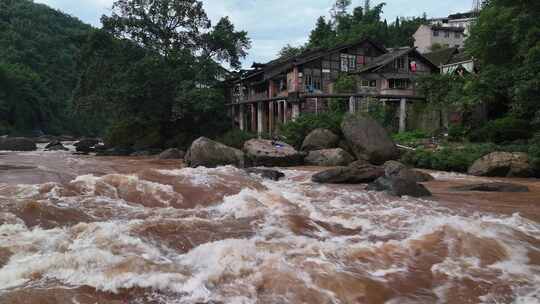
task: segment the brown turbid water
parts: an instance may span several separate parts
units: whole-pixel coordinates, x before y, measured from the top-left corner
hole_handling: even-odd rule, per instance
[[[485,180],[456,174],[434,173],[438,180],[425,184],[436,194],[430,199],[397,198],[364,190],[365,186],[314,185],[309,179],[316,169],[302,168],[283,170],[287,177],[279,182],[264,180],[232,167],[189,169],[174,161],[161,161],[148,158],[102,158],[72,155],[68,152],[39,152],[2,152],[0,156],[0,304],[186,303],[325,303],[540,303],[540,183],[534,180],[511,180],[530,187],[532,192],[513,194],[460,193],[449,191],[448,187]]]

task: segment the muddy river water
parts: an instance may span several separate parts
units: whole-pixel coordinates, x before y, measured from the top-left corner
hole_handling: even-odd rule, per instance
[[[232,167],[185,169],[179,161],[162,161],[149,158],[127,158],[76,156],[69,152],[0,152],[0,304],[189,303],[389,303],[540,303],[540,183],[535,180],[511,180],[530,187],[531,193],[457,193],[447,189],[452,186],[490,180],[449,173],[433,172],[437,180],[425,184],[435,195],[428,199],[398,198],[365,190],[363,185],[339,186],[313,184],[310,179],[316,168],[283,169],[287,177],[278,182],[265,180]]]

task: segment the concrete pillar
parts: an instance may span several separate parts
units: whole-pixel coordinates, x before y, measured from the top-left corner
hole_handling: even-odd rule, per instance
[[[356,109],[356,98],[353,96],[352,95],[349,99],[349,111],[352,115],[353,114],[357,112]]]
[[[257,129],[257,113],[256,104],[252,104],[250,105],[251,109],[251,127],[250,131],[253,132],[255,132]]]
[[[282,100],[277,102],[278,112],[278,121],[281,125],[282,124],[284,123],[284,108]]]
[[[273,135],[275,130],[275,108],[276,102],[272,101],[269,102],[268,125],[269,128],[268,133],[272,135]]]
[[[283,122],[284,124],[288,122],[289,120],[289,114],[288,103],[289,102],[285,101],[283,103]]]
[[[241,104],[242,105],[239,105],[238,117],[239,125],[240,130],[245,131],[245,110],[244,108],[245,106]]]
[[[292,120],[295,121],[300,115],[300,103],[296,103],[298,102],[292,104]]]
[[[267,113],[264,102],[259,102],[257,105],[257,132],[259,136],[263,135],[267,130],[266,129]]]
[[[406,127],[407,111],[407,102],[406,98],[402,98],[400,101],[399,123],[399,132],[402,133],[406,131]]]

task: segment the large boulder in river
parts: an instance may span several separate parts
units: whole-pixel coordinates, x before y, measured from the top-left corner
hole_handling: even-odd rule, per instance
[[[385,129],[376,121],[370,117],[357,115],[348,115],[342,123],[342,131],[352,150],[357,158],[366,160],[374,164],[380,165],[389,160],[393,160],[399,158],[399,153],[398,148]]]
[[[423,172],[419,170],[409,168],[403,164],[397,161],[387,161],[383,166],[385,170],[385,176],[391,178],[396,177],[422,183],[423,182],[433,181],[435,178],[431,175],[427,173]]]
[[[57,140],[53,140],[45,146],[45,150],[50,151],[68,151],[68,150],[61,142]]]
[[[320,166],[346,166],[352,163],[354,159],[350,154],[341,148],[333,149],[318,150],[309,152],[308,156],[304,160],[307,165]]]
[[[253,166],[276,167],[298,166],[303,164],[304,154],[299,152],[289,145],[283,142],[259,139],[252,139],[244,143],[244,152],[246,153],[246,157]]]
[[[470,175],[492,177],[530,177],[533,173],[529,160],[528,155],[524,153],[493,152],[479,159],[469,168],[468,172]]]
[[[191,167],[197,167],[202,166],[210,168],[227,165],[233,165],[242,168],[246,166],[245,154],[241,151],[204,137],[201,137],[193,142],[184,159],[187,165]]]
[[[372,191],[384,191],[391,195],[396,196],[426,197],[432,195],[430,191],[423,185],[416,182],[412,180],[396,177],[386,177],[386,176],[378,179],[372,183],[368,185],[367,190]]]
[[[33,151],[37,150],[37,147],[34,141],[30,139],[24,138],[11,138],[7,137],[9,138],[0,138],[0,150],[11,151]]]
[[[183,159],[185,156],[185,152],[175,148],[171,148],[164,151],[158,155],[158,158],[163,160],[178,159]]]
[[[326,170],[318,173],[312,176],[312,181],[318,183],[343,184],[355,184],[368,183],[372,182],[381,177],[384,176],[384,169],[381,167],[369,165],[359,166],[338,167]]]
[[[302,146],[302,151],[308,151],[329,149],[336,148],[339,143],[339,137],[331,131],[326,129],[316,129],[309,133],[308,135],[304,140]]]
[[[93,148],[100,143],[100,139],[90,138],[83,138],[78,142],[73,145],[76,147],[76,152],[85,152],[85,153],[89,152],[93,152]]]

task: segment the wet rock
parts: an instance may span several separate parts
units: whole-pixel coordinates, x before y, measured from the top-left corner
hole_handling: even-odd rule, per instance
[[[430,191],[424,186],[412,180],[395,177],[380,177],[372,183],[368,185],[367,190],[370,191],[385,191],[389,194],[395,196],[427,197],[432,195]]]
[[[355,154],[348,142],[345,140],[343,139],[339,141],[338,146],[340,148],[346,151],[347,152],[356,159]]]
[[[369,165],[365,165],[363,166],[358,166],[338,167],[326,170],[313,175],[312,181],[318,183],[343,184],[354,184],[369,183],[383,176],[384,176],[384,169],[381,167]]]
[[[68,135],[61,135],[60,137],[59,135],[57,139],[61,141],[76,141],[76,138],[74,136]]]
[[[85,138],[74,144],[75,147],[77,152],[83,152],[87,153],[90,152],[94,152],[94,147],[100,143],[100,139],[90,138]]]
[[[233,165],[242,168],[246,166],[245,154],[241,151],[204,137],[202,137],[193,142],[185,157],[186,164],[191,167],[197,167],[202,166],[210,168],[227,165]]]
[[[348,153],[340,148],[335,149],[330,149],[311,151],[308,155],[304,160],[307,165],[320,166],[346,166],[353,162],[354,158]]]
[[[185,156],[185,152],[175,148],[171,148],[164,151],[158,155],[158,158],[163,160],[174,159],[183,159]]]
[[[253,139],[248,141],[244,145],[244,151],[249,162],[254,166],[277,167],[297,166],[303,164],[304,154],[299,152],[289,145],[283,142],[258,139]]]
[[[460,186],[450,188],[451,190],[458,191],[467,191],[490,192],[514,192],[518,193],[523,192],[528,192],[530,191],[528,187],[523,185],[508,183],[496,182],[491,183],[484,183]]]
[[[33,151],[37,150],[37,147],[34,141],[30,139],[18,137],[19,138],[1,138],[0,141],[0,150],[11,151]]]
[[[392,160],[384,163],[383,167],[385,168],[385,175],[388,177],[398,176],[401,171],[407,169],[407,166],[397,161]]]
[[[433,181],[434,177],[427,173],[414,169],[410,169],[403,164],[397,161],[387,161],[383,166],[385,169],[385,176],[390,178],[394,177],[398,177],[403,179],[410,180],[416,182],[424,182]]]
[[[279,181],[281,178],[285,177],[285,174],[277,170],[269,169],[253,168],[249,168],[245,170],[247,173],[252,174],[260,175],[261,177],[275,181]]]
[[[534,174],[529,161],[528,155],[524,153],[493,152],[485,156],[474,162],[474,164],[469,168],[468,173],[475,176],[498,177],[530,177]]]
[[[301,149],[304,151],[309,151],[329,149],[336,148],[339,142],[339,137],[331,131],[326,129],[316,129],[310,133],[304,140]]]
[[[399,177],[412,179],[417,182],[421,183],[425,182],[434,181],[435,179],[431,174],[415,169],[408,169],[407,171],[406,169],[407,175],[401,174],[400,173]],[[407,176],[410,174],[410,177]]]
[[[47,145],[46,150],[49,151],[68,151],[69,149],[65,147],[62,143],[59,142],[57,143]]]
[[[399,158],[399,152],[396,145],[387,132],[377,121],[369,117],[354,115],[349,115],[344,120],[342,124],[342,131],[346,139],[358,160],[359,159],[366,160],[373,164],[380,165],[389,160],[393,160]]]

